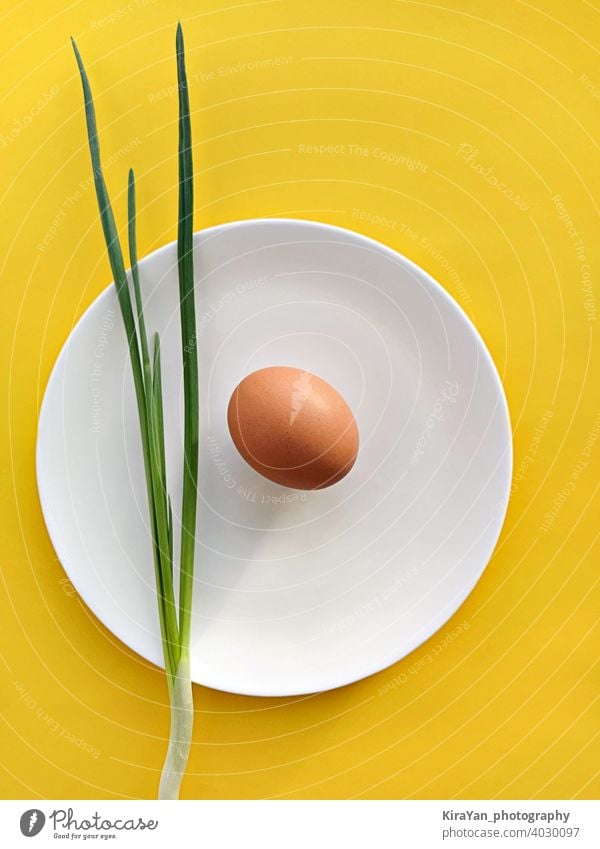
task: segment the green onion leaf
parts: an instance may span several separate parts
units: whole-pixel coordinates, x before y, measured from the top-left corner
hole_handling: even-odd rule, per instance
[[[160,341],[155,333],[152,361],[150,357],[140,284],[137,255],[135,181],[133,170],[128,171],[128,230],[131,277],[135,303],[135,313],[114,217],[102,170],[95,112],[90,85],[78,48],[72,39],[83,88],[88,139],[100,217],[128,345],[137,404],[148,499],[160,627],[171,709],[171,723],[168,749],[160,780],[159,799],[177,799],[189,756],[194,712],[190,671],[190,645],[198,466],[199,402],[194,293],[193,243],[193,182],[189,106],[182,31],[178,24],[176,43],[179,96],[179,195],[178,262],[184,393],[184,452],[182,497],[179,611],[175,602],[173,556],[173,514],[167,483]]]
[[[146,378],[145,387],[147,394],[149,386],[147,382],[150,372],[149,353],[139,278],[139,274],[137,258],[136,217],[135,184],[134,170],[130,168],[128,178],[128,237],[130,261],[137,315],[139,337],[140,339],[142,360],[145,378]]]
[[[199,403],[194,292],[193,241],[193,168],[188,86],[185,64],[182,26],[178,23],[176,42],[179,103],[179,216],[178,235],[178,262],[184,391],[184,455],[182,512],[181,517],[182,529],[180,565],[180,623],[182,650],[189,649],[190,637],[197,493],[199,422]]]
[[[166,604],[154,505],[146,391],[146,381],[143,374],[137,335],[128,282],[114,217],[102,170],[95,112],[90,84],[81,56],[74,39],[71,39],[79,70],[83,89],[88,140],[98,205],[109,259],[129,349],[138,413],[144,461],[151,526],[160,629],[169,684],[170,686],[175,672],[169,648],[170,638],[166,618]]]

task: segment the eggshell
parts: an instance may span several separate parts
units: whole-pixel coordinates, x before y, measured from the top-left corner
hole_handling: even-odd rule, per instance
[[[244,378],[233,392],[228,407],[227,418],[231,437],[241,455],[252,468],[273,482],[292,488],[309,490],[327,487],[341,480],[351,469],[356,459],[359,445],[359,433],[352,411],[338,392],[326,382],[312,373],[291,367],[275,366],[256,371]]]

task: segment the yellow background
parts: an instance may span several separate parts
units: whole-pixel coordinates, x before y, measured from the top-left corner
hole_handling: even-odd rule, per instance
[[[0,797],[153,798],[165,748],[168,714],[163,676],[113,638],[72,592],[46,534],[37,498],[34,459],[37,414],[52,365],[76,320],[110,280],[90,177],[80,86],[68,36],[76,36],[94,87],[109,186],[122,225],[127,168],[135,166],[139,188],[139,248],[141,256],[176,237],[176,117],[174,42],[176,18],[184,21],[195,146],[197,228],[256,215],[311,218],[359,230],[403,252],[438,279],[474,319],[503,377],[512,416],[516,475],[507,520],[494,557],[476,589],[449,623],[414,654],[374,677],[334,692],[295,699],[260,700],[195,688],[197,711],[192,754],[182,793],[187,798],[520,798],[587,798],[598,794],[596,625],[598,432],[600,405],[592,365],[600,249],[598,156],[600,87],[597,44],[600,16],[590,2],[447,0],[441,3],[341,0],[208,1],[106,0],[24,2],[2,4],[0,145],[2,325],[2,453],[1,738]],[[308,145],[335,146],[331,152],[307,153]],[[492,173],[511,195],[489,182]],[[591,272],[592,291],[581,285]],[[374,151],[396,156],[397,165]]]

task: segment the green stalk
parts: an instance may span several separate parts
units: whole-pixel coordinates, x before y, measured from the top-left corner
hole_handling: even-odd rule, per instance
[[[194,292],[193,247],[193,168],[188,86],[185,65],[182,25],[178,23],[176,39],[179,103],[179,197],[178,262],[184,390],[184,452],[181,555],[180,562],[180,612],[181,646],[189,649],[190,638],[197,492],[199,422],[199,401]]]
[[[176,668],[170,663],[169,648],[171,627],[167,624],[160,552],[158,541],[152,491],[152,469],[151,465],[146,392],[137,333],[126,272],[112,208],[102,170],[94,105],[88,77],[75,41],[71,39],[79,70],[83,89],[88,140],[99,211],[109,259],[128,344],[136,397],[145,470],[152,535],[156,585],[160,628],[168,679],[170,687]]]
[[[102,171],[95,113],[90,85],[79,51],[72,39],[83,88],[88,139],[100,216],[128,344],[137,404],[151,527],[159,619],[171,711],[169,746],[159,785],[159,799],[177,799],[190,752],[194,711],[190,670],[190,646],[198,467],[199,403],[194,291],[193,248],[193,179],[189,106],[182,29],[178,24],[176,42],[179,91],[179,198],[178,265],[184,389],[184,446],[179,608],[175,604],[173,573],[173,515],[167,485],[160,348],[159,337],[155,335],[152,362],[149,351],[137,261],[135,183],[133,171],[128,172],[128,227],[131,276],[135,301],[135,313],[114,217]]]
[[[148,425],[150,444],[151,480],[156,526],[156,533],[161,563],[161,573],[166,619],[169,638],[167,648],[169,659],[169,668],[175,673],[180,654],[179,633],[173,587],[172,544],[168,495],[166,487],[166,474],[160,357],[158,333],[154,336],[154,367],[147,399]]]
[[[189,664],[197,494],[199,422],[199,400],[194,291],[193,246],[193,165],[189,103],[182,28],[178,23],[176,41],[179,105],[179,186],[178,261],[184,400],[184,451],[181,531],[179,617],[180,639],[180,656],[171,696],[171,729],[169,746],[159,788],[159,799],[176,799],[189,756],[193,718],[193,703]]]
[[[160,594],[166,633],[163,642],[163,651],[170,684],[176,670],[179,653],[179,638],[173,586],[172,543],[172,523],[170,513],[170,503],[166,489],[166,473],[159,346],[157,334],[155,338],[154,372],[151,367],[141,293],[137,260],[135,185],[134,171],[130,168],[128,180],[128,230],[129,252],[141,350],[145,398],[146,425],[149,443],[148,447],[149,459],[146,469],[146,478],[148,486],[150,511],[153,518],[153,539],[155,555],[158,565]]]
[[[148,345],[139,278],[137,258],[136,217],[135,182],[134,171],[130,168],[128,178],[128,238],[130,262],[140,339],[142,359],[145,381],[145,390],[148,395],[150,371],[150,365]]]

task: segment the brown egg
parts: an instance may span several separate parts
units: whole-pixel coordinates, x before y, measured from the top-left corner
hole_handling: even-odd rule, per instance
[[[295,489],[320,489],[340,481],[351,469],[357,456],[359,441],[358,429],[352,412],[340,394],[322,379],[311,373],[296,368],[276,366],[258,370],[243,379],[232,394],[228,407],[228,425],[234,443],[242,456],[252,468],[273,482]]]

